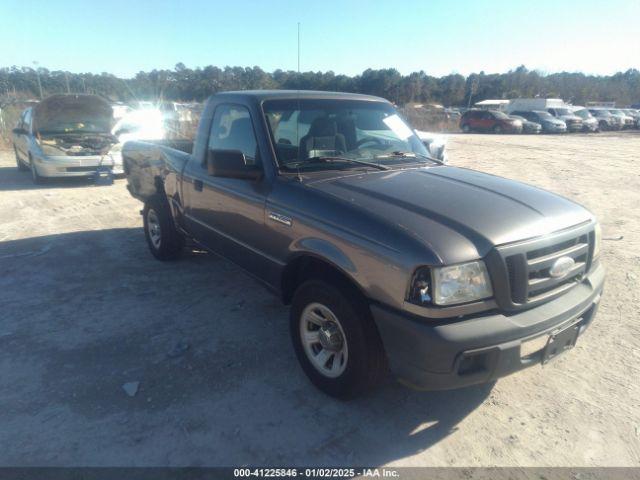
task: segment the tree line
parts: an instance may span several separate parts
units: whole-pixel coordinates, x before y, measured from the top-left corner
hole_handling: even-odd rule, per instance
[[[411,103],[436,103],[448,106],[467,106],[481,100],[526,97],[562,98],[574,104],[583,104],[589,101],[615,101],[619,106],[640,102],[640,71],[633,69],[607,76],[600,76],[566,72],[547,74],[521,66],[505,73],[488,74],[483,72],[468,75],[452,74],[439,77],[431,76],[422,71],[403,75],[394,69],[367,69],[361,75],[350,76],[326,72],[265,71],[258,67],[249,68],[208,66],[192,69],[179,62],[173,70],[155,70],[137,73],[133,78],[126,79],[107,73],[98,74],[51,71],[45,68],[13,67],[0,68],[0,98],[39,98],[41,89],[44,96],[56,93],[94,93],[114,101],[130,102],[140,100],[202,101],[210,95],[221,91],[255,89],[291,89],[340,91],[370,94],[383,97],[399,105]]]

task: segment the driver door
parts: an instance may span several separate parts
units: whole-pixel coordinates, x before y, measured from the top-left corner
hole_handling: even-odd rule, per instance
[[[186,206],[185,219],[189,229],[197,240],[212,250],[226,257],[247,270],[260,276],[266,260],[262,254],[261,245],[265,229],[264,220],[266,199],[269,189],[264,177],[255,180],[214,176],[208,174],[206,160],[202,162],[192,157],[185,168],[184,175],[183,192]],[[261,158],[250,113],[246,106],[233,104],[221,104],[216,107],[209,135],[208,149],[238,150],[244,153],[246,159],[257,165],[261,165]]]

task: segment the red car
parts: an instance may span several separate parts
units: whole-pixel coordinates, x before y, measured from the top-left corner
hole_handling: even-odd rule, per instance
[[[472,131],[482,132],[505,133],[521,133],[523,128],[522,121],[511,118],[501,111],[489,110],[469,110],[462,115],[460,122],[460,127],[463,132],[468,133]]]

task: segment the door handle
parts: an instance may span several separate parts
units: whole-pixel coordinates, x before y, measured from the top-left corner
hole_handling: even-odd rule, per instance
[[[198,191],[202,191],[203,189],[203,182],[202,180],[194,179],[193,184],[195,190]]]

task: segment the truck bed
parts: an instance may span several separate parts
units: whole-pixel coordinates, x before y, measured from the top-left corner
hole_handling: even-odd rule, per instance
[[[176,186],[178,176],[191,156],[193,142],[184,140],[159,140],[157,141],[131,141],[124,144],[122,151],[123,163],[128,183],[127,188],[132,196],[142,201],[146,201],[150,197],[158,192],[162,185],[166,185],[167,181],[172,183]]]

